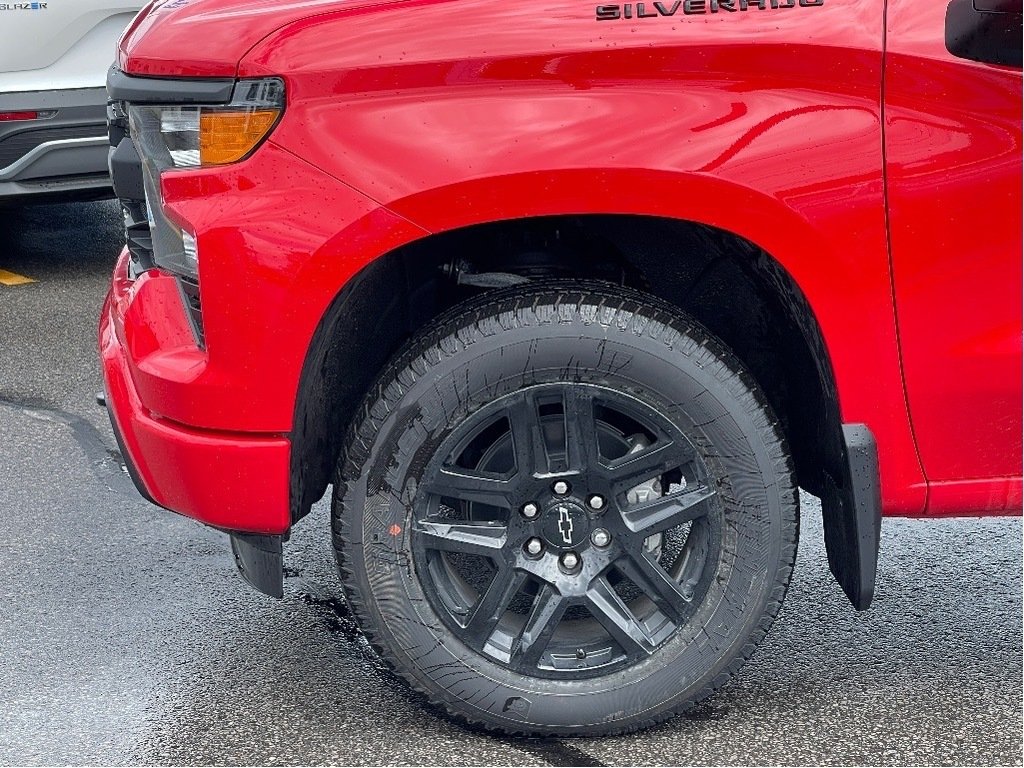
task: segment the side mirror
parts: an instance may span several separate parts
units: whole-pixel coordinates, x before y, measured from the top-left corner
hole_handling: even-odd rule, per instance
[[[948,51],[957,57],[985,63],[1022,67],[1022,0],[952,0],[947,7],[945,23],[945,44]]]

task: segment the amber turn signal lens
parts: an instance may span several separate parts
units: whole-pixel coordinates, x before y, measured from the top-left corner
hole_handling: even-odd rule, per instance
[[[199,147],[201,165],[218,165],[236,162],[244,157],[258,145],[274,125],[280,113],[278,109],[263,109],[230,111],[208,110],[204,109],[200,115]]]

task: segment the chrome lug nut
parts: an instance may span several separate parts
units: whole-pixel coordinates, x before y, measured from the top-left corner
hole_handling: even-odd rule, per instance
[[[606,529],[598,528],[591,533],[591,540],[594,545],[599,548],[605,548],[611,543],[611,535]]]
[[[539,508],[534,502],[528,502],[521,509],[521,514],[527,519],[535,519],[539,513]]]
[[[575,552],[566,552],[561,557],[560,563],[565,571],[573,571],[580,565],[581,559]]]
[[[604,508],[606,502],[602,495],[594,494],[589,496],[587,502],[589,507],[594,510],[600,510]]]
[[[533,537],[528,540],[525,545],[525,549],[528,554],[532,556],[538,556],[543,550],[543,543],[539,538]]]
[[[557,495],[563,496],[569,493],[570,487],[568,483],[564,481],[557,481],[553,483],[552,488],[553,492]]]

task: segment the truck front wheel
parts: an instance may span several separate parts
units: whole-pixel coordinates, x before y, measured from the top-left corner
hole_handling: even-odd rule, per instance
[[[348,601],[372,644],[402,677],[436,704],[470,722],[510,733],[551,735],[616,734],[658,722],[708,696],[735,673],[765,634],[782,603],[794,561],[798,531],[797,496],[790,455],[765,397],[730,352],[691,318],[647,295],[611,286],[550,283],[492,293],[449,314],[412,340],[392,361],[369,394],[342,452],[333,505],[334,542]]]

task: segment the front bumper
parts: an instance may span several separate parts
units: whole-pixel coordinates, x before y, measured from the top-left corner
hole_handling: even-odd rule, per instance
[[[177,423],[147,409],[140,398],[133,376],[142,367],[176,378],[186,374],[193,361],[190,355],[191,335],[183,314],[166,311],[180,304],[174,278],[153,269],[133,281],[127,278],[127,249],[121,255],[101,315],[99,339],[107,406],[134,481],[142,494],[159,505],[223,530],[280,535],[289,529],[289,440],[283,436],[263,436],[200,430]],[[164,346],[150,348],[145,342],[159,339]]]
[[[371,260],[422,235],[423,231],[268,139],[251,157],[232,165],[170,170],[161,175],[159,193],[161,209],[176,225],[193,232],[198,244],[198,276],[176,276],[158,267],[144,198],[142,164],[124,118],[132,103],[221,103],[232,94],[234,80],[173,80],[136,77],[113,70],[109,75],[111,178],[125,214],[127,248],[122,252],[101,317],[100,346],[108,408],[127,463],[141,492],[159,505],[232,533],[232,549],[243,577],[264,593],[281,595],[281,540],[307,509],[301,502],[302,457],[317,448],[302,444],[306,424],[295,424],[307,355],[328,310],[343,287]],[[314,369],[311,389],[317,397],[319,383]]]

